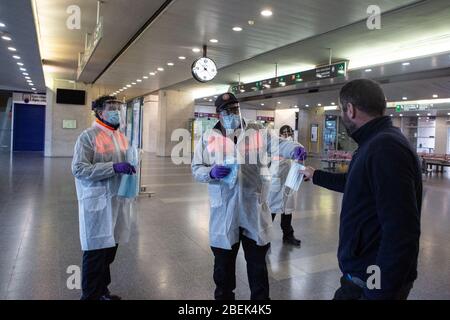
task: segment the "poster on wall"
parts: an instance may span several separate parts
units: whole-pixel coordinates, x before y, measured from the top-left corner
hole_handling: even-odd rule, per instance
[[[318,140],[318,125],[316,124],[312,124],[311,127],[311,142],[317,142]]]

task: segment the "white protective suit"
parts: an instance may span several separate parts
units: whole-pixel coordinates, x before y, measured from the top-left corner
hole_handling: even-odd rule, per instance
[[[296,193],[291,189],[285,185],[286,180],[293,160],[280,157],[273,159],[270,168],[272,178],[269,195],[269,206],[272,213],[277,214],[283,213],[290,214],[294,212],[296,205]]]
[[[267,200],[271,179],[268,165],[271,154],[279,154],[286,158],[292,158],[296,147],[301,146],[297,143],[281,139],[271,132],[269,140],[264,138],[266,130],[261,125],[253,123],[245,126],[245,135],[237,135],[237,144],[231,139],[224,136],[220,130],[221,126],[220,121],[213,129],[205,132],[200,139],[196,147],[192,165],[193,175],[197,181],[208,183],[208,187],[210,202],[210,223],[209,227],[210,245],[217,248],[230,249],[238,241],[241,227],[245,236],[255,241],[258,245],[262,246],[270,243],[270,233],[272,226],[271,214]],[[210,178],[210,171],[215,164],[223,165],[223,158],[238,154],[246,158],[245,164],[239,164],[237,175],[237,182],[231,188],[223,179],[218,180]],[[248,159],[250,151],[256,151],[265,156],[258,157],[256,162]],[[217,157],[219,149],[223,149],[224,157]]]
[[[121,180],[121,174],[116,174],[112,164],[126,161],[126,151],[129,145],[126,137],[118,130],[112,130],[97,120],[92,127],[86,130],[79,136],[74,149],[74,155],[72,163],[72,172],[75,178],[79,210],[79,226],[81,246],[83,251],[93,250],[113,247],[120,242],[127,242],[130,234],[132,206],[132,200],[116,196]]]

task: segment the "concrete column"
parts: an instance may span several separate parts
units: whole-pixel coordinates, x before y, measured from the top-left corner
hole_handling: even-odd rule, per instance
[[[309,148],[310,134],[310,113],[306,110],[302,109],[299,111],[298,126],[298,141],[307,148],[307,151],[310,152]]]
[[[144,97],[143,114],[143,131],[142,135],[143,139],[143,150],[147,152],[156,153],[157,139],[158,117],[158,95],[151,95]]]
[[[182,128],[189,130],[189,120],[194,117],[194,100],[191,94],[187,92],[171,90],[159,90],[158,105],[158,122],[157,135],[156,154],[159,156],[170,156],[172,149],[178,142],[171,142],[171,135],[174,130]]]
[[[435,153],[440,154],[445,154],[447,153],[448,137],[448,129],[449,127],[446,121],[448,119],[445,117],[436,117],[436,121],[435,142]]]

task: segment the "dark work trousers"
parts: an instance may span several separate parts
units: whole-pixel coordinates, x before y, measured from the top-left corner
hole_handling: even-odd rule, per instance
[[[115,258],[118,246],[117,244],[115,247],[86,251],[83,252],[82,270],[82,295],[81,300],[97,300],[102,296],[109,293],[108,286],[111,282],[110,267]]]
[[[269,289],[268,272],[266,264],[266,257],[270,244],[263,246],[258,246],[256,242],[244,236],[241,231],[240,241],[232,246],[232,250],[211,247],[215,257],[214,266],[214,280],[216,285],[215,296],[215,300],[234,300],[235,296],[234,291],[236,287],[236,259],[241,241],[244,251],[244,253],[247,264],[247,272],[251,295],[251,300],[269,300]]]
[[[366,299],[363,294],[363,289],[350,280],[345,277],[341,277],[340,281],[341,287],[337,289],[334,296],[333,300],[364,300]],[[406,300],[414,284],[411,282],[402,287],[395,295],[391,300]]]
[[[292,214],[288,214],[282,213],[281,216],[281,220],[280,225],[283,232],[283,237],[286,238],[290,237],[294,234],[294,230],[292,226]],[[272,220],[273,222],[276,216],[277,215],[272,213]]]

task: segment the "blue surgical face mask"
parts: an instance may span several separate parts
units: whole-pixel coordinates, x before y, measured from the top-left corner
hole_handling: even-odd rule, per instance
[[[120,124],[120,111],[108,111],[104,113],[105,121],[113,125],[117,125]]]
[[[222,118],[222,124],[225,129],[237,129],[241,125],[240,116],[235,114],[230,114],[232,115],[223,115]]]

